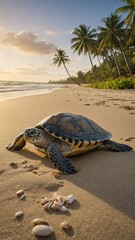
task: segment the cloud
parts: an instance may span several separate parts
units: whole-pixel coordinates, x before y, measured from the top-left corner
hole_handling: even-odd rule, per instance
[[[56,36],[60,33],[53,31],[46,31],[45,34],[52,36]]]
[[[28,31],[23,31],[17,34],[14,32],[8,32],[4,34],[4,36],[0,42],[0,44],[8,47],[12,47],[18,50],[23,52],[35,54],[40,55],[45,55],[49,54],[54,53],[57,47],[50,41],[42,40],[39,39],[38,36]]]

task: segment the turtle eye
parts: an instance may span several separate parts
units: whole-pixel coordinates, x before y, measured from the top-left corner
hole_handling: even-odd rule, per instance
[[[26,129],[25,132],[25,136],[27,137],[31,137],[36,134],[35,133],[34,129]]]

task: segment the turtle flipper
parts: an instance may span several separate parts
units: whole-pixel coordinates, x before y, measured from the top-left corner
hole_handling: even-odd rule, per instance
[[[20,133],[17,137],[14,142],[10,143],[6,148],[8,150],[12,151],[19,150],[23,148],[25,146],[26,142],[24,138],[24,133]]]
[[[121,152],[131,151],[132,149],[130,146],[123,144],[118,143],[110,140],[107,140],[103,142],[103,145],[109,148],[114,151]]]
[[[63,173],[68,174],[72,174],[77,173],[76,169],[74,167],[71,163],[69,159],[64,156],[60,151],[55,144],[52,144],[48,147],[47,152],[48,156],[52,163],[57,169]]]

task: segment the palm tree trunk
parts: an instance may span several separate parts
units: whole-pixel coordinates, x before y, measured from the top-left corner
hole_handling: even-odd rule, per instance
[[[87,47],[87,51],[91,65],[93,72],[95,80],[98,79],[97,73],[95,72],[93,63],[91,57],[90,53],[88,48]]]
[[[114,51],[113,50],[112,48],[112,54],[114,58],[115,63],[118,73],[119,77],[121,77],[121,73],[120,70],[116,56]]]
[[[132,72],[130,68],[126,57],[125,52],[121,43],[119,39],[118,40],[118,44],[122,54],[123,54],[124,59],[128,70],[130,75],[132,76]]]
[[[97,57],[99,64],[100,66],[101,64],[101,62],[99,56],[97,56]]]
[[[63,63],[65,69],[68,75],[74,82],[80,86],[82,85],[80,84],[76,81],[75,82],[74,77],[73,79],[69,72],[65,64]]]
[[[91,66],[93,70],[94,65],[93,64],[89,50],[88,49],[88,54],[91,65]]]
[[[109,58],[107,53],[106,52],[105,56],[108,68],[109,72],[113,79],[113,74],[110,63]]]

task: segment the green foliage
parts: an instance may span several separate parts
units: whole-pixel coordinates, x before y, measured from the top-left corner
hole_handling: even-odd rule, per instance
[[[103,89],[135,89],[135,78],[116,78],[118,79],[107,81],[94,83],[90,85],[87,86],[89,87]]]

